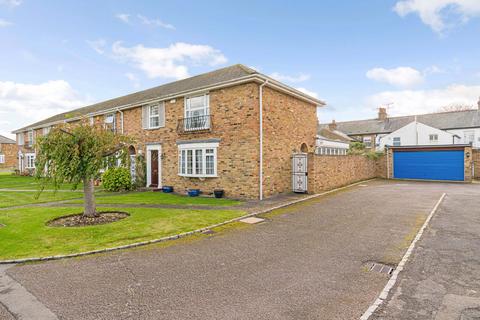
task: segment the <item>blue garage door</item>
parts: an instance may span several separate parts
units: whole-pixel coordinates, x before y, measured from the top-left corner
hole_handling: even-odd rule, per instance
[[[440,150],[438,151],[394,151],[394,178],[407,179],[449,180],[456,181],[464,181],[464,150]]]

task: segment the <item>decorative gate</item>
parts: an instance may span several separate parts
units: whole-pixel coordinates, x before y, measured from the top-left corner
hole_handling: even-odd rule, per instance
[[[292,157],[292,186],[293,192],[302,193],[307,193],[308,189],[308,159],[306,153],[295,153]]]

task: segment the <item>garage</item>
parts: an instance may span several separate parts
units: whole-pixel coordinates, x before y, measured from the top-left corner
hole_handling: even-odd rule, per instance
[[[463,181],[467,180],[465,176],[465,157],[470,157],[470,152],[464,149],[471,146],[468,145],[457,145],[453,146],[397,147],[393,147],[393,177],[399,179],[439,180],[450,181]]]

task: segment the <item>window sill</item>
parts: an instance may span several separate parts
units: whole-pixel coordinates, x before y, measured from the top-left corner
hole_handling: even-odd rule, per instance
[[[201,179],[210,178],[216,178],[219,176],[215,175],[194,175],[182,174],[178,174],[179,176],[187,178],[203,178]]]
[[[156,127],[144,128],[144,130],[155,130],[163,128],[165,128],[165,126],[158,126],[160,127]]]

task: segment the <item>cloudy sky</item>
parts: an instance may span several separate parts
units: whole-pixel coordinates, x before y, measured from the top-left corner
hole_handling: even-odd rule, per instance
[[[154,1],[66,1],[0,0],[0,134],[9,136],[10,131],[56,113],[165,83],[236,63],[242,63],[325,100],[329,105],[318,113],[321,121],[374,118],[377,106],[387,105],[389,114],[398,115],[434,111],[449,105],[475,105],[480,95],[480,0],[380,0],[358,1],[354,0],[296,1]]]

